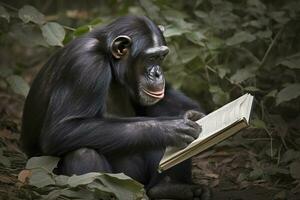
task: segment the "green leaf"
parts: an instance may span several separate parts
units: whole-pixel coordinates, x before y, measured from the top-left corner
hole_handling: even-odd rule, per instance
[[[230,73],[230,69],[225,66],[221,65],[219,65],[215,67],[217,70],[219,77],[223,79],[226,75],[226,74]]]
[[[247,68],[239,69],[238,72],[237,70],[235,74],[230,77],[230,81],[233,83],[240,83],[250,78],[255,77],[255,74],[253,69],[246,67]]]
[[[297,159],[300,159],[300,151],[296,151],[292,149],[288,149],[282,156],[282,158],[281,162],[286,163],[288,163]]]
[[[8,23],[9,21],[10,23],[10,15],[9,14],[4,7],[0,5],[0,17],[6,19]]]
[[[236,33],[230,38],[226,40],[226,44],[229,46],[232,46],[240,44],[244,42],[250,42],[254,41],[256,37],[248,32],[244,31],[239,31],[241,32]]]
[[[21,43],[23,45],[27,47],[33,47],[38,46],[49,47],[42,35],[41,30],[37,27],[33,25],[16,23],[18,24],[13,24],[11,34],[13,37],[15,39]]]
[[[300,69],[300,59],[298,60],[285,60],[280,63],[281,64],[284,66],[285,66],[292,69]]]
[[[228,102],[229,98],[229,94],[223,91],[220,87],[211,85],[209,88],[209,92],[212,94],[213,100],[216,105],[223,105]]]
[[[75,175],[71,176],[68,180],[68,185],[71,187],[76,187],[80,185],[88,185],[89,188],[97,189],[100,194],[104,195],[108,193],[112,193],[113,194],[119,199],[129,200],[134,199],[140,199],[145,196],[145,192],[143,188],[143,185],[135,181],[129,177],[123,174],[110,174],[91,172],[93,173],[84,174],[79,176]],[[95,180],[99,180],[98,182]]]
[[[276,89],[275,90],[271,90],[267,95],[264,96],[266,97],[270,97],[275,98],[278,92]]]
[[[246,91],[253,92],[257,92],[262,91],[258,88],[253,86],[247,86],[249,87],[245,87],[244,90]]]
[[[208,18],[208,14],[207,13],[202,11],[196,10],[194,13],[196,16],[203,19],[204,18]]]
[[[104,175],[99,178],[103,184],[107,187],[116,195],[117,199],[131,200],[132,199],[140,199],[145,198],[145,192],[143,188],[143,185],[137,182],[123,174],[102,174]]]
[[[295,179],[300,179],[300,161],[294,161],[294,162],[290,164],[289,169],[290,167],[290,172],[291,176]]]
[[[151,16],[152,19],[159,20],[159,14],[160,8],[153,3],[152,1],[144,0],[140,0],[139,2],[141,5],[145,10],[149,16]]]
[[[7,67],[0,67],[0,76],[1,78],[5,78],[11,75],[13,75],[13,70],[11,68]]]
[[[247,4],[251,6],[253,6],[259,8],[263,10],[267,8],[266,7],[260,0],[247,0]]]
[[[13,76],[10,76],[6,79],[11,89],[17,94],[19,94],[25,97],[26,97],[29,91],[29,86],[27,82],[21,77],[16,75],[11,75]]]
[[[59,186],[64,186],[68,184],[68,182],[69,176],[62,175],[58,175],[60,176],[57,176],[53,179],[55,179],[55,184]]]
[[[92,29],[92,26],[90,25],[83,25],[85,26],[81,26],[77,28],[76,29],[73,33],[75,37],[76,36],[77,37],[82,35],[88,32]]]
[[[25,6],[21,8],[18,12],[18,15],[21,20],[25,23],[32,22],[37,24],[40,25],[44,24],[46,22],[45,20],[45,16],[41,13],[35,8],[34,7],[29,5],[25,5]]]
[[[278,174],[281,175],[279,174],[285,175],[289,175],[290,173],[288,169],[283,168],[276,166],[270,166],[266,168],[265,167],[264,172],[269,175],[274,175]]]
[[[186,38],[195,44],[203,47],[204,46],[205,46],[203,42],[203,41],[207,39],[206,38],[201,32],[189,32],[191,33],[187,33],[185,34]]]
[[[184,64],[189,62],[195,58],[196,58],[199,53],[199,49],[190,47],[191,48],[185,48],[179,51],[180,58],[182,62],[183,64],[184,62]]]
[[[31,171],[32,173],[30,177],[29,178],[29,184],[36,187],[41,188],[50,185],[54,185],[55,183],[55,182],[52,177],[46,170],[42,169],[32,169]]]
[[[4,156],[3,153],[3,149],[0,149],[0,164],[4,165],[6,167],[10,167],[11,163],[9,159],[7,158],[9,157]]]
[[[256,34],[256,35],[258,38],[267,39],[271,38],[272,34],[273,33],[269,30],[265,30],[267,31],[258,31]]]
[[[251,123],[255,128],[262,129],[266,129],[267,127],[264,121],[261,120],[257,118],[255,120],[254,118],[251,122]]]
[[[86,200],[94,200],[99,199],[99,198],[95,198],[96,195],[92,192],[84,188],[84,189],[76,191],[74,191],[70,189],[62,188],[63,189],[59,189],[53,190],[46,195],[42,195],[43,198],[41,199],[46,200],[61,199],[65,199]],[[104,198],[103,196],[98,196],[101,200],[105,200],[108,198]]]
[[[52,172],[55,167],[56,167],[59,160],[59,158],[58,157],[46,156],[42,156],[40,157],[33,157],[28,160],[26,165],[26,169],[29,169],[42,168],[46,170],[48,170],[48,172]]]
[[[256,169],[252,169],[254,170],[250,172],[249,177],[251,180],[257,180],[261,178],[262,178],[262,177],[264,173],[265,172],[261,169],[257,168]]]
[[[285,12],[283,11],[272,11],[274,12],[270,12],[268,13],[271,18],[277,22],[281,24],[283,24],[287,23],[290,19],[287,17]]]
[[[170,25],[172,26],[167,26],[166,29],[163,34],[164,34],[164,37],[166,37],[169,38],[167,37],[179,36],[183,34],[188,32],[189,31],[173,26],[175,25]]]
[[[179,11],[180,10],[170,9],[166,9],[168,10],[164,10],[163,13],[164,17],[169,21],[172,21],[173,22],[178,20],[178,18],[184,19],[189,17],[188,16],[187,13]]]
[[[48,23],[47,23],[41,27],[42,33],[45,39],[49,45],[54,46],[63,46],[62,42],[64,39],[65,35],[65,31],[63,27],[59,24],[55,22],[50,22]]]
[[[283,102],[289,101],[296,98],[300,96],[300,84],[298,83],[294,84],[290,84],[284,88],[280,91],[278,93],[276,97],[276,105],[278,105]]]
[[[85,185],[91,183],[100,175],[101,175],[100,173],[92,172],[90,173],[89,173],[81,175],[75,175],[71,176],[68,180],[68,185],[71,187],[76,187],[80,185]]]
[[[281,65],[280,64],[287,67],[291,69],[300,69],[300,53],[296,53],[296,54],[286,57],[283,61],[282,59],[278,64],[277,62],[277,65]]]

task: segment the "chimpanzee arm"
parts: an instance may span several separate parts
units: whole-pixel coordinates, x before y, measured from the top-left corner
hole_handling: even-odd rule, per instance
[[[69,119],[53,126],[50,129],[44,130],[40,138],[40,142],[43,153],[50,155],[60,155],[78,148],[85,147],[96,149],[102,154],[118,151],[133,151],[137,149],[158,148],[164,147],[167,145],[177,145],[183,142],[187,144],[194,140],[198,136],[199,128],[184,119],[171,117],[167,118],[133,118],[103,119],[89,118],[85,119],[79,118]]]

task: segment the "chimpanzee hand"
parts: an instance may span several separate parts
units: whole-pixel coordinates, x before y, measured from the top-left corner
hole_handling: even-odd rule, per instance
[[[197,111],[192,110],[188,110],[184,115],[183,118],[176,119],[172,120],[163,121],[162,127],[163,131],[166,136],[167,140],[167,144],[171,146],[177,146],[181,148],[185,147],[193,141],[198,138],[199,135],[202,130],[201,126],[195,122],[204,116],[204,114]]]

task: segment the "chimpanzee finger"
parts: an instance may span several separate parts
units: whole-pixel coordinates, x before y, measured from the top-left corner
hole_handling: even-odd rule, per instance
[[[186,112],[184,116],[184,118],[189,120],[196,121],[200,119],[205,116],[203,113],[193,110],[190,110]]]
[[[189,144],[190,143],[194,141],[196,139],[194,138],[193,137],[188,135],[184,135],[184,138],[185,142]]]
[[[194,138],[195,139],[197,139],[198,138],[200,133],[202,129],[201,126],[197,125],[194,129],[194,127],[190,127],[183,130],[184,133]]]
[[[200,129],[198,128],[202,126],[197,123],[193,121],[189,120],[185,120],[185,124],[195,129]]]

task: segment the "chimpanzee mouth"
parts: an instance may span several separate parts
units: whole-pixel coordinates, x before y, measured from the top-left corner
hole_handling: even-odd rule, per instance
[[[143,87],[142,89],[144,93],[153,98],[160,99],[162,99],[164,96],[164,87],[162,90],[158,91],[150,91],[146,89]]]

